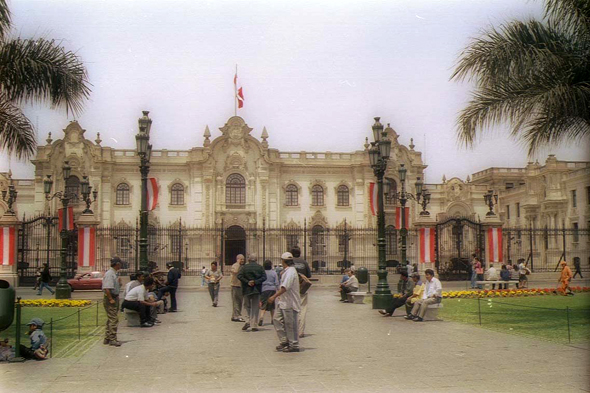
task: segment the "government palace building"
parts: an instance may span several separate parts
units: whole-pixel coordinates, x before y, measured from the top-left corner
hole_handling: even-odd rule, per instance
[[[282,151],[272,148],[272,136],[263,128],[260,140],[251,135],[252,130],[241,117],[233,116],[220,129],[222,135],[212,140],[209,128],[204,129],[202,145],[185,150],[166,150],[156,146],[151,154],[149,174],[157,191],[157,202],[149,214],[150,227],[167,228],[184,227],[202,231],[227,229],[240,239],[239,247],[216,239],[204,257],[187,267],[200,269],[203,263],[219,257],[224,246],[237,251],[250,251],[248,244],[265,242],[263,252],[258,245],[256,251],[268,258],[294,243],[306,248],[307,258],[316,262],[317,271],[332,253],[334,261],[354,260],[356,253],[375,259],[376,218],[371,212],[369,188],[376,179],[369,162],[368,143],[351,152],[326,152]],[[454,257],[468,258],[471,253],[479,253],[486,258],[489,242],[484,232],[488,228],[502,228],[504,263],[510,259],[537,257],[533,262],[540,268],[552,268],[555,261],[547,259],[548,251],[555,250],[555,259],[563,252],[559,230],[567,237],[567,253],[578,250],[585,267],[588,263],[588,230],[590,223],[590,162],[561,161],[551,154],[544,163],[532,162],[523,168],[488,168],[461,179],[449,175],[436,184],[423,184],[430,194],[429,205],[423,206],[414,199],[408,199],[408,253],[410,262],[419,262],[420,228],[437,228],[436,252],[442,264],[442,253],[447,252],[449,261]],[[6,189],[11,181],[18,193],[14,208],[17,220],[22,224],[40,216],[55,216],[61,205],[57,197],[47,202],[43,181],[51,174],[54,192],[64,189],[78,194],[85,175],[96,194],[96,201],[91,204],[92,218],[89,222],[100,232],[117,228],[137,228],[141,202],[140,160],[135,149],[116,149],[103,145],[99,135],[72,120],[63,131],[52,130],[46,144],[38,147],[36,157],[31,161],[35,168],[35,179],[10,179],[9,173],[0,173],[0,189]],[[391,155],[385,176],[392,189],[385,199],[385,219],[388,235],[388,259],[399,259],[399,200],[394,196],[402,190],[398,170],[402,164],[406,170],[405,191],[416,195],[416,182],[424,177],[426,166],[414,145],[399,145],[397,132],[388,125],[383,132],[392,143]],[[192,258],[197,251],[187,237],[173,240],[167,251],[181,252],[180,258]],[[104,244],[98,254],[105,258],[112,254],[133,251],[133,234],[125,246],[119,239],[115,250]],[[277,232],[289,229],[306,238],[288,238],[271,252],[267,246]],[[20,253],[28,250],[29,258],[44,251],[43,241],[33,242],[28,238],[21,242]],[[356,230],[372,231],[367,245],[349,244],[346,238]],[[87,205],[83,201],[73,202],[74,221],[78,223]],[[325,250],[330,241],[316,236],[342,230],[351,232],[338,232],[331,250]],[[72,168],[69,179],[63,179],[62,168],[66,160]],[[0,217],[9,209],[5,199],[0,204]],[[472,237],[460,228],[479,228]],[[112,231],[102,235],[120,239]],[[491,198],[484,200],[484,195],[490,191]],[[167,240],[159,240],[163,249]],[[321,242],[324,250],[317,250]]]

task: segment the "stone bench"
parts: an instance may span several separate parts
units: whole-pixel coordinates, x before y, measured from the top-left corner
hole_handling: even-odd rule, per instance
[[[133,310],[126,309],[124,310],[125,318],[127,321],[127,326],[130,327],[139,327],[141,326],[141,322],[139,313]]]
[[[351,292],[347,294],[347,298],[348,302],[358,304],[363,304],[364,302],[365,297],[370,296],[367,292],[360,292],[356,291],[358,292]]]
[[[424,316],[424,320],[438,320],[438,315],[439,309],[443,308],[443,306],[442,302],[440,303],[432,304],[427,306],[427,308],[426,312]]]
[[[483,285],[485,289],[487,285],[491,285],[494,284],[498,285],[498,288],[496,289],[500,289],[499,285],[504,284],[508,284],[508,287],[510,287],[510,284],[514,284],[516,286],[518,285],[518,281],[504,281],[500,280],[492,281],[487,280],[483,281],[476,281],[477,286],[478,285]]]

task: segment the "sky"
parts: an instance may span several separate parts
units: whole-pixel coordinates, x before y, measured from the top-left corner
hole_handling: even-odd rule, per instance
[[[542,0],[457,0],[321,1],[282,0],[250,1],[150,0],[134,1],[112,0],[12,0],[13,34],[24,38],[42,37],[59,39],[65,48],[76,52],[86,65],[93,91],[78,122],[87,130],[85,136],[92,141],[100,131],[103,146],[133,149],[141,110],[149,110],[153,122],[150,139],[155,149],[187,149],[202,145],[204,128],[208,125],[214,138],[221,134],[219,130],[234,113],[234,73],[238,65],[238,84],[244,88],[245,105],[237,112],[253,130],[252,135],[258,138],[266,126],[270,147],[285,151],[349,152],[362,149],[366,137],[372,138],[371,127],[376,116],[396,130],[401,144],[408,145],[412,137],[427,166],[426,182],[439,183],[443,175],[462,177],[492,166],[524,167],[528,160],[525,147],[509,137],[506,125],[493,128],[472,150],[459,146],[455,135],[457,114],[468,102],[472,85],[449,80],[461,51],[486,28],[515,19],[542,18]],[[50,131],[54,140],[63,137],[62,129],[74,118],[62,109],[52,110],[41,104],[22,107],[37,129],[39,143],[43,146]],[[564,160],[590,160],[590,144],[582,143],[545,150],[533,158],[543,163],[549,152]],[[0,153],[0,172],[10,168],[16,178],[33,178],[33,166]]]

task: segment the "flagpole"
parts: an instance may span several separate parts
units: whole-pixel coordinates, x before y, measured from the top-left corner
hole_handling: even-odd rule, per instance
[[[237,75],[238,67],[236,63],[236,68],[234,82],[234,116],[237,116]]]

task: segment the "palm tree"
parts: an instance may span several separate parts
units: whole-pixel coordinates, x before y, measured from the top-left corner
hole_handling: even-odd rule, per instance
[[[24,103],[49,103],[51,108],[65,107],[66,113],[81,114],[83,103],[91,92],[86,70],[81,61],[75,53],[66,50],[56,41],[43,38],[32,39],[10,38],[9,34],[11,27],[11,15],[5,0],[0,0],[0,149],[9,154],[14,154],[19,158],[29,158],[34,154],[36,147],[34,127],[18,106]]]
[[[492,27],[478,38],[474,39],[462,53],[451,79],[474,81],[475,87],[469,104],[461,112],[458,118],[458,139],[462,145],[472,147],[483,130],[499,123],[510,123],[511,135],[527,146],[529,156],[534,155],[540,147],[552,146],[565,142],[576,142],[590,135],[590,0],[545,0],[544,21],[513,21],[496,29]]]

